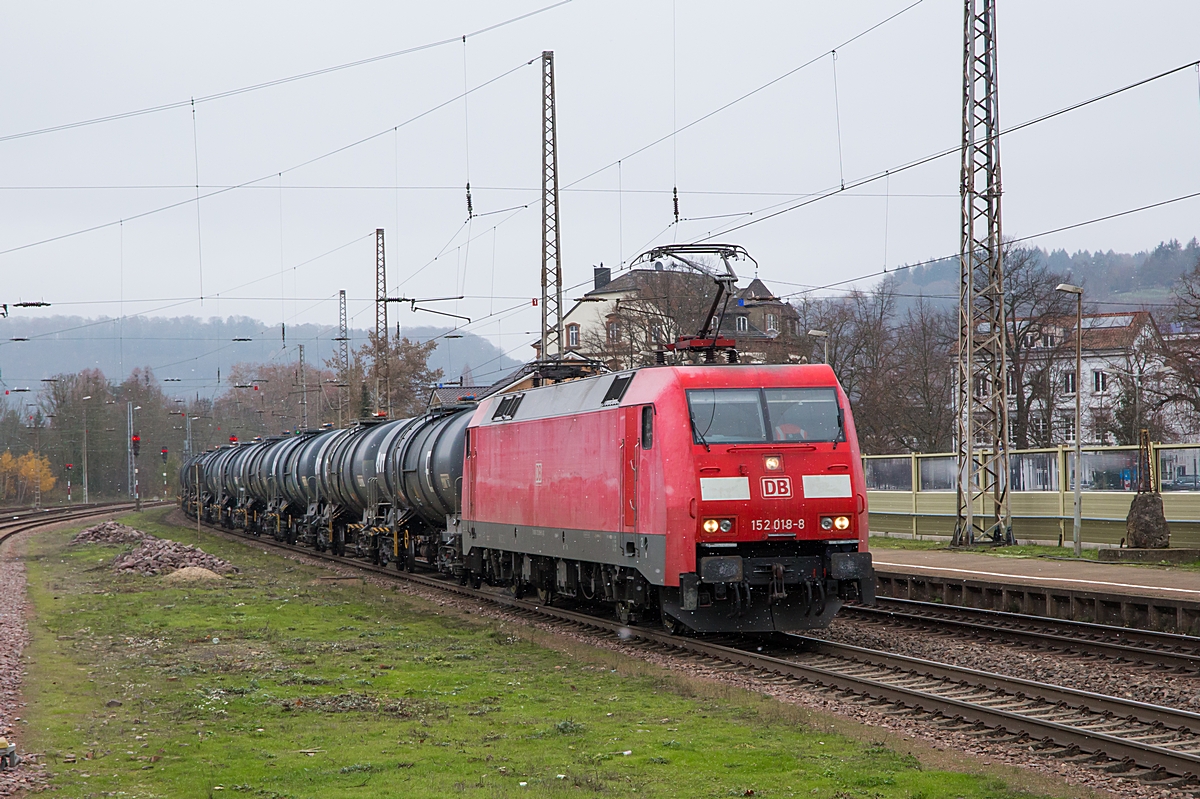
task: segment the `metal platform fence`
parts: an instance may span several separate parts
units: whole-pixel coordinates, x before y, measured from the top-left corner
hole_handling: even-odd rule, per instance
[[[952,453],[863,456],[872,533],[917,538],[949,538],[953,533],[956,512],[955,457]],[[1020,543],[1057,544],[1071,538],[1074,481],[1073,447],[1064,445],[1055,448],[1013,451],[1010,457],[1010,501],[1014,534]],[[1096,446],[1082,449],[1082,537],[1086,547],[1118,546],[1125,535],[1125,519],[1138,482],[1138,447]],[[1164,508],[1171,530],[1171,547],[1200,548],[1200,443],[1183,444],[1152,444],[1155,484],[1163,495]],[[985,494],[976,505],[976,514],[990,514],[990,497]]]

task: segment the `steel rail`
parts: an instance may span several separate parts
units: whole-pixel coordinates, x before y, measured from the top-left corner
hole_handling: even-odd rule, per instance
[[[799,681],[946,717],[948,721],[985,727],[1132,764],[1191,780],[1200,770],[1200,714],[939,663],[795,635],[777,636],[774,640],[798,650],[776,656],[725,644],[626,625],[614,620],[516,598],[491,589],[473,589],[443,577],[398,571],[359,560],[279,542],[268,536],[251,536],[205,524],[208,529],[249,545],[265,545],[508,608],[536,617],[608,633],[623,641],[640,640],[657,647],[738,666],[756,672]]]
[[[1101,654],[1114,659],[1200,672],[1200,637],[1143,630],[984,609],[967,608],[908,600],[879,597],[877,608],[849,604],[843,609],[848,615],[932,627],[954,628],[988,639],[1008,638],[1051,649],[1084,654]],[[901,610],[889,609],[886,605],[897,605]]]
[[[33,512],[27,512],[23,515],[19,515],[0,523],[0,545],[15,535],[49,525],[79,519],[86,519],[136,508],[136,502],[126,502],[95,503],[58,509],[50,509]],[[155,507],[154,504],[143,502],[143,506]]]

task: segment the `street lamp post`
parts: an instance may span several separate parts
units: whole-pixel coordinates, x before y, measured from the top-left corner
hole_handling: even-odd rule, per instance
[[[1082,354],[1082,300],[1083,288],[1064,283],[1057,286],[1055,290],[1075,295],[1077,302],[1075,385],[1075,429],[1073,547],[1075,556],[1080,557],[1082,553],[1081,542],[1081,488],[1082,474],[1081,455],[1082,421],[1081,416],[1082,370],[1081,366]]]
[[[89,500],[88,487],[88,432],[86,412],[87,407],[86,402],[92,399],[91,395],[82,397],[83,419],[83,460],[82,458],[83,480],[84,504],[88,504]]]
[[[807,335],[811,337],[815,337],[823,339],[824,347],[824,363],[829,364],[829,334],[827,330],[808,330]]]

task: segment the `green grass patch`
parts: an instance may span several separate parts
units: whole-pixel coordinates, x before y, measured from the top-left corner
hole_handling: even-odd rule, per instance
[[[579,645],[550,649],[534,631],[486,620],[359,581],[318,581],[328,573],[269,555],[254,547],[163,524],[164,511],[152,511],[123,520],[154,534],[195,544],[238,565],[242,573],[213,584],[166,585],[160,578],[114,575],[106,568],[122,546],[68,546],[70,532],[45,533],[27,545],[29,589],[36,610],[27,690],[28,742],[46,755],[57,796],[200,797],[535,797],[589,795],[687,797],[766,796],[970,798],[1024,796],[997,777],[927,769],[912,755],[798,722],[802,712],[753,693],[687,680],[620,655]]]

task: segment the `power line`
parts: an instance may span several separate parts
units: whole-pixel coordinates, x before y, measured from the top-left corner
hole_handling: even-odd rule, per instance
[[[1101,216],[1017,238],[1008,239],[1005,243],[1018,243],[1114,219],[1200,197],[1200,190],[1165,200]],[[783,295],[781,299],[833,288],[866,279],[894,273],[959,257],[958,253],[894,267],[886,270],[881,270]]]
[[[538,60],[536,59],[520,64],[478,85],[464,93],[446,100],[410,118],[399,124],[281,170],[277,170],[261,177],[184,200],[175,202],[125,217],[121,220],[107,222],[2,250],[0,256],[104,229],[120,223],[146,217],[239,189],[297,170],[368,142],[413,123],[453,103],[469,94],[491,85]]]
[[[565,5],[574,0],[562,0],[552,4],[480,29],[473,32],[392,52],[243,87],[185,100],[53,126],[0,136],[0,142],[3,142],[146,115],[226,98],[395,58],[463,41],[469,38],[493,31]]]
[[[834,52],[865,36],[921,4],[923,0],[916,1],[839,44],[765,83],[657,139],[567,184],[567,187],[573,186],[611,168],[624,161],[676,136],[680,133],[753,96],[820,61]]]
[[[961,148],[955,145],[893,168],[872,174],[843,185],[830,188],[787,208],[735,225],[693,240],[703,242],[769,220],[844,192],[889,177],[893,174],[910,170],[952,154],[959,153]],[[997,133],[998,138],[1123,93],[1177,73],[1200,64],[1200,60],[1196,60],[1059,109],[1033,118]]]

